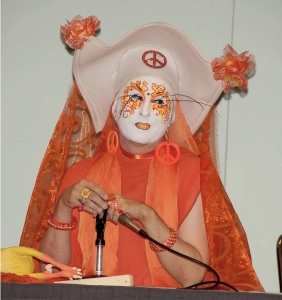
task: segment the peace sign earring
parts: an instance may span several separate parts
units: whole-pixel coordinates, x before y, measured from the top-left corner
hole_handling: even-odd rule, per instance
[[[177,144],[174,143],[169,141],[170,137],[170,135],[168,129],[167,130],[165,134],[166,141],[163,142],[158,145],[155,151],[156,158],[157,158],[159,162],[165,165],[172,165],[176,163],[179,160],[180,156],[180,150]]]
[[[119,140],[118,135],[116,130],[114,130],[114,125],[107,135],[107,142],[106,147],[107,145],[107,151],[110,155],[114,155],[116,152],[119,146]]]

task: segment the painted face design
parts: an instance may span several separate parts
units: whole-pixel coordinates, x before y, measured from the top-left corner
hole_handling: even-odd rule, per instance
[[[171,99],[173,92],[168,83],[159,78],[146,76],[146,77],[143,76],[132,80],[123,88],[122,88],[116,99],[116,104],[113,112],[121,132],[128,140],[140,143],[153,143],[160,139],[164,134],[168,126],[170,126],[173,109],[174,106]]]

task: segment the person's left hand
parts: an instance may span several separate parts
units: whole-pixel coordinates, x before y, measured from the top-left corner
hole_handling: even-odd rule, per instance
[[[146,217],[152,208],[145,204],[138,201],[127,198],[117,194],[113,194],[109,196],[109,199],[111,199],[108,203],[109,206],[107,214],[109,220],[116,224],[118,224],[118,219],[121,214],[127,214],[130,218],[138,220],[142,223],[142,222]]]

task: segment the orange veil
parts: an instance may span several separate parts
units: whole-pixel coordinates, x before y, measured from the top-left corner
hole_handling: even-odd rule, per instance
[[[178,109],[179,116],[171,133],[171,139],[183,147],[188,147],[193,152],[199,152],[201,156],[201,189],[206,228],[210,254],[210,266],[218,272],[222,281],[226,282],[241,290],[247,290],[264,291],[253,268],[249,249],[246,234],[222,184],[212,160],[210,153],[209,141],[211,128],[210,124],[211,114],[209,114],[201,127],[194,136],[194,141],[187,125]],[[48,225],[46,219],[48,211],[56,206],[56,193],[66,170],[71,164],[93,155],[99,136],[95,131],[87,106],[75,82],[59,119],[41,164],[28,209],[26,218],[20,242],[21,246],[36,247],[45,233]],[[184,136],[178,131],[179,127],[184,132]]]

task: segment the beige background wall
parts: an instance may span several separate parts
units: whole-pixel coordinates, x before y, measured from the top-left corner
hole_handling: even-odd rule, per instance
[[[62,109],[72,80],[71,65],[72,59],[61,40],[59,32],[60,25],[64,25],[66,19],[72,19],[77,13],[85,17],[94,14],[102,21],[99,38],[107,43],[111,43],[130,30],[145,23],[159,21],[169,23],[183,30],[189,35],[205,56],[211,59],[222,54],[223,49],[228,42],[240,53],[247,50],[256,55],[257,63],[256,75],[249,81],[249,89],[247,95],[232,94],[230,98],[223,98],[218,105],[219,122],[218,127],[219,156],[221,177],[236,210],[247,232],[255,268],[266,290],[270,292],[278,292],[278,274],[276,260],[276,240],[282,232],[282,133],[282,102],[281,97],[282,71],[282,0],[276,0],[85,0],[2,0],[2,173],[1,248],[18,245],[30,197],[41,161],[57,120]]]

